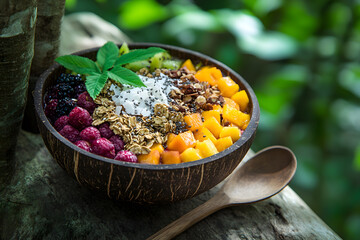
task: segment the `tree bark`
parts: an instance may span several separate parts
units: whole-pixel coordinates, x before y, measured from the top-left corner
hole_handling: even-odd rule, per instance
[[[31,63],[33,56],[34,38],[34,34],[37,10],[36,5],[36,0],[23,0],[20,2],[17,0],[10,0],[6,1],[1,1],[0,8],[0,101],[0,112],[1,116],[0,121],[0,188],[10,176],[12,167],[12,159],[14,155],[15,147],[23,116],[26,102],[29,76]]]
[[[35,111],[32,94],[38,77],[49,67],[53,64],[59,50],[61,22],[64,12],[65,0],[37,0],[38,11],[35,35],[35,40],[34,57],[32,62],[29,85],[28,97],[23,124],[23,129],[33,132],[38,133],[38,130],[35,115]]]

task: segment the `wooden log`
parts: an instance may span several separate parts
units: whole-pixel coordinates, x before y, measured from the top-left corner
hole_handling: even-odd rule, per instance
[[[0,12],[0,109],[1,116],[0,123],[0,189],[6,179],[8,179],[11,171],[11,160],[13,157],[17,138],[23,117],[26,100],[31,61],[33,57],[34,35],[36,16],[37,11],[35,0],[24,0],[20,2],[16,0],[10,0],[6,1],[1,1]]]
[[[210,198],[217,192],[218,186],[194,198],[166,205],[139,205],[123,202],[115,202],[103,196],[99,196],[81,186],[66,173],[51,157],[44,145],[40,136],[25,132],[21,132],[16,155],[16,173],[11,182],[0,194],[0,239],[145,239],[178,218],[201,204]],[[218,211],[190,228],[175,239],[302,239],[340,239],[299,197],[290,187],[286,187],[281,193],[267,200],[253,204],[232,207]]]
[[[51,0],[37,0],[38,11],[36,25],[35,37],[34,56],[31,67],[31,73],[29,83],[28,99],[25,111],[23,124],[22,128],[28,131],[39,133],[36,122],[35,113],[35,108],[34,108],[32,92],[34,89],[38,77],[50,66],[54,63],[54,60],[58,54],[59,49],[61,26],[61,22],[64,12],[65,0],[59,0],[55,1]]]

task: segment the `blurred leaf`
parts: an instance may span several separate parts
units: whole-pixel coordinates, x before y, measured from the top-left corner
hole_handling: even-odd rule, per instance
[[[262,16],[282,6],[282,0],[244,0],[245,4],[253,10],[255,14]]]
[[[355,151],[354,164],[355,169],[358,171],[360,171],[360,143],[359,143]]]
[[[121,25],[126,28],[131,29],[138,29],[146,26],[158,21],[164,20],[168,15],[167,11],[165,7],[159,4],[154,0],[133,0],[125,2],[121,7],[120,10],[119,20]]]
[[[356,95],[360,98],[360,64],[356,63],[352,63],[354,64],[348,64],[344,67],[340,73],[339,80],[339,84],[343,87]]]
[[[197,11],[201,11],[201,10],[197,5],[193,4],[193,2],[189,0],[174,0],[167,6],[174,15],[178,15],[185,14],[185,13]]]
[[[217,31],[222,29],[221,25],[215,17],[211,14],[207,12],[199,10],[199,11],[186,12],[175,17],[171,19],[164,24],[164,32],[171,36],[176,36],[183,33],[183,31],[191,30],[212,31]]]
[[[77,0],[66,0],[65,4],[65,8],[67,9],[71,9],[75,8],[76,4],[77,4]]]
[[[283,34],[276,32],[268,32],[270,33],[265,33],[254,36],[248,36],[238,39],[238,43],[241,49],[262,59],[271,60],[278,60],[288,58],[294,55],[297,51],[298,45],[294,40],[287,36]]]
[[[334,102],[331,106],[331,111],[333,116],[336,120],[340,127],[344,130],[351,129],[356,132],[360,133],[360,108],[359,104],[357,104],[347,101],[340,99],[335,101]]]
[[[338,34],[342,34],[346,28],[346,26],[350,20],[352,15],[351,10],[347,5],[342,3],[334,2],[331,6],[328,13],[327,18],[329,27],[334,33]]]
[[[238,46],[244,51],[250,54],[252,54],[262,59],[271,60],[277,60],[287,58],[295,54],[298,48],[296,41],[281,33],[277,32],[264,32],[263,29],[264,28],[260,20],[244,11],[234,11],[226,9],[215,11],[219,19],[230,32],[233,33],[237,40]]]
[[[247,11],[239,10],[236,11],[228,9],[222,9],[214,11],[214,12],[217,17],[228,30],[237,38],[242,38],[248,36],[256,36],[261,34],[263,30],[263,25],[259,19],[249,14]]]
[[[315,15],[310,13],[307,7],[305,2],[301,0],[296,0],[292,1],[284,1],[284,5],[282,9],[282,17],[279,23],[278,29],[282,32],[298,40],[303,41],[308,40],[308,38],[312,37],[313,33],[320,21],[319,22]]]

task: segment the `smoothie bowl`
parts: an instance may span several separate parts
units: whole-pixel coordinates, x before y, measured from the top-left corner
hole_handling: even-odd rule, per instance
[[[37,83],[34,95],[39,129],[48,150],[59,165],[80,184],[89,188],[103,193],[112,199],[142,203],[166,203],[190,198],[210,189],[227,177],[241,161],[251,146],[259,121],[259,105],[253,90],[243,78],[223,64],[203,54],[177,47],[159,44],[141,43],[117,46],[111,42],[100,48],[85,50],[70,56],[64,56],[57,59],[57,63],[44,72]]]

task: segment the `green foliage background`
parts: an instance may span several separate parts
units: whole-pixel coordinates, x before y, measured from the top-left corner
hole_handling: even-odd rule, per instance
[[[342,237],[348,239],[356,239],[360,234],[360,63],[360,0],[337,1],[333,0],[245,0],[241,1],[231,0],[214,1],[206,0],[193,1],[187,0],[66,0],[66,14],[81,11],[90,11],[115,24],[136,42],[156,42],[177,45],[204,53],[223,62],[241,74],[253,87],[259,100],[261,109],[261,120],[253,148],[256,151],[264,147],[276,144],[288,146],[294,151],[298,159],[298,169],[291,186],[327,224]]]

